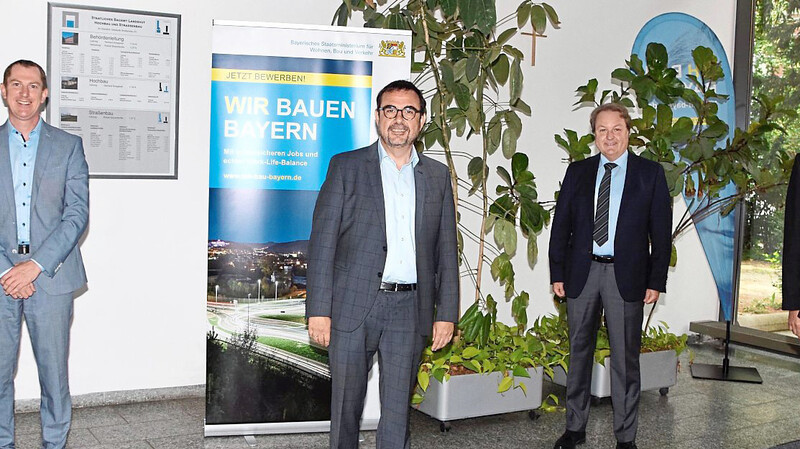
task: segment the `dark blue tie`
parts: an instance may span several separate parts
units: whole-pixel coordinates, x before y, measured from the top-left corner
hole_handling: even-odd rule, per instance
[[[607,242],[609,233],[608,225],[611,179],[611,172],[618,165],[610,162],[604,164],[605,172],[601,181],[598,193],[597,204],[595,216],[593,236],[594,241],[600,246]]]

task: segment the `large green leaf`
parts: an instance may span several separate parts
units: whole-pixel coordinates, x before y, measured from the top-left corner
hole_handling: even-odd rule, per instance
[[[496,15],[495,0],[458,0],[460,14],[465,28],[469,29],[474,27],[481,31],[484,35],[488,35],[495,26],[497,19]]]
[[[535,263],[538,256],[538,246],[537,241],[535,236],[529,236],[528,240],[527,249],[527,259],[530,266],[534,266]]]
[[[516,153],[517,141],[519,137],[516,130],[510,128],[506,128],[502,136],[502,150],[503,154],[506,158],[510,158]]]
[[[504,182],[510,186],[513,184],[512,178],[511,177],[507,170],[503,167],[502,166],[498,166],[496,170],[498,174]]]
[[[347,0],[345,0],[337,9],[334,14],[332,24],[334,23],[338,26],[346,26],[349,18],[350,10]]]
[[[470,359],[476,356],[480,353],[480,350],[475,347],[471,346],[464,349],[461,356],[465,359]]]
[[[510,389],[513,384],[513,377],[504,377],[502,381],[500,383],[497,390],[498,393],[502,393]]]
[[[453,66],[450,61],[445,60],[440,62],[439,67],[441,75],[441,79],[445,86],[449,91],[454,92],[456,88],[456,79]]]
[[[501,219],[496,221],[494,228],[494,239],[498,248],[505,250],[506,253],[513,255],[516,248],[516,229],[514,225],[505,220]]]
[[[387,18],[384,27],[390,29],[395,29],[400,30],[409,29],[409,25],[405,18],[402,14],[391,14],[387,16]]]
[[[543,6],[534,4],[531,10],[531,22],[535,32],[539,34],[543,33],[546,29],[547,19],[547,14]]]
[[[475,55],[470,55],[467,60],[466,70],[465,73],[467,78],[470,82],[474,81],[477,77],[480,71],[481,63],[480,59]]]
[[[511,65],[510,76],[510,87],[509,91],[510,97],[510,102],[513,103],[519,99],[521,95],[523,84],[523,74],[520,65],[520,59],[515,58]]]
[[[470,97],[470,103],[469,107],[466,111],[467,119],[472,130],[476,133],[480,132],[481,128],[483,124],[483,117],[481,113],[480,106],[474,97]]]
[[[470,105],[471,96],[470,91],[468,86],[463,83],[455,83],[454,91],[456,102],[459,108],[463,110],[467,110]]]
[[[560,24],[560,20],[558,15],[557,14],[555,9],[550,5],[546,3],[541,3],[544,8],[551,23],[557,28]]]
[[[671,129],[672,125],[673,112],[671,107],[667,105],[663,104],[657,104],[657,123],[656,130],[660,133],[666,133]]]
[[[443,14],[447,16],[453,16],[457,9],[458,4],[457,0],[439,0],[439,1]]]
[[[528,116],[530,116],[532,111],[531,110],[530,106],[526,103],[520,98],[515,102],[511,103],[512,108],[521,112]]]
[[[629,69],[621,68],[617,68],[612,73],[612,78],[622,81],[627,82],[632,82],[635,76]]]
[[[492,66],[492,71],[498,83],[504,86],[508,79],[510,66],[508,58],[505,54],[501,54],[495,61]]]
[[[501,118],[500,114],[497,114],[492,117],[487,125],[488,146],[487,150],[489,154],[493,154],[500,145],[501,144],[502,128]]]
[[[509,28],[501,33],[498,37],[496,43],[497,41],[497,44],[502,46],[504,44],[517,32],[517,28]]]
[[[523,153],[515,153],[512,157],[511,165],[513,178],[517,180],[521,173],[527,170],[529,162],[528,156]]]
[[[516,377],[523,377],[530,378],[530,375],[527,370],[523,367],[519,365],[515,365],[513,369],[513,375]]]
[[[646,56],[647,66],[650,71],[665,70],[668,66],[668,53],[666,48],[662,43],[652,42],[646,46]]]
[[[518,28],[522,28],[527,22],[531,12],[532,7],[531,3],[527,2],[522,2],[517,9],[517,14]]]
[[[430,380],[429,375],[429,373],[425,371],[419,371],[417,377],[417,381],[420,387],[423,391],[427,391],[427,389],[429,385]]]

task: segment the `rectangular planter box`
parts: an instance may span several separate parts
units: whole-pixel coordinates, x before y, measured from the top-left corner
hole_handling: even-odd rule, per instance
[[[460,419],[527,410],[533,410],[539,408],[542,402],[542,392],[543,370],[540,366],[527,370],[531,378],[516,377],[515,383],[523,382],[527,389],[527,395],[519,388],[512,388],[503,393],[498,393],[497,388],[503,377],[501,373],[495,372],[488,374],[470,374],[451,376],[449,380],[441,383],[432,378],[425,395],[423,402],[417,406],[419,410],[435,419],[443,422]]]
[[[678,358],[674,350],[653,352],[640,354],[641,391],[658,390],[674,386],[677,382]],[[595,362],[592,374],[591,387],[591,395],[598,398],[611,397],[610,374],[610,368]],[[558,385],[566,386],[566,372],[560,367],[555,367],[552,382]],[[609,365],[610,361],[607,356],[604,364]]]

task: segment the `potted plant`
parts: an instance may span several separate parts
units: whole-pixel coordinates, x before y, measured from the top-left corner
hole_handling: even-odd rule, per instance
[[[537,189],[527,156],[516,149],[522,130],[520,114],[530,115],[530,107],[522,100],[523,74],[521,68],[524,53],[507,42],[519,29],[530,26],[537,35],[543,33],[548,23],[556,27],[560,22],[551,5],[524,0],[512,15],[498,19],[495,0],[472,2],[449,0],[412,0],[387,6],[385,0],[343,0],[334,16],[334,23],[345,26],[354,12],[360,12],[367,27],[407,29],[412,31],[412,52],[419,60],[411,66],[429,102],[429,119],[417,144],[418,151],[442,156],[449,167],[457,211],[461,270],[474,286],[473,302],[459,323],[460,338],[436,354],[426,349],[419,377],[419,386],[428,401],[461,372],[492,373],[489,391],[501,399],[516,393],[541,396],[538,382],[527,380],[532,374],[527,368],[546,363],[547,354],[538,355],[540,347],[525,334],[529,294],[515,289],[515,268],[511,260],[517,251],[519,235],[526,240],[527,261],[532,267],[538,255],[536,238],[549,219],[549,212],[539,203]],[[508,325],[497,321],[495,303],[484,291],[487,268],[493,280],[503,288],[506,301],[511,301],[514,324]],[[479,151],[454,150],[452,142],[457,138],[480,138]],[[501,183],[494,186],[489,185],[491,165],[496,171]],[[420,408],[438,419],[451,419],[455,415],[438,416],[425,406]],[[424,397],[419,393],[413,400],[418,403]],[[541,378],[541,369],[533,374]]]
[[[540,338],[534,333],[529,332],[522,334],[516,326],[510,327],[496,320],[496,303],[489,294],[486,299],[489,315],[488,326],[484,327],[484,321],[479,318],[478,304],[473,304],[465,313],[459,325],[464,330],[453,343],[434,353],[428,347],[424,351],[418,374],[418,390],[411,401],[419,410],[440,421],[442,431],[449,430],[449,421],[472,417],[527,410],[532,420],[539,416],[533,411],[542,405],[542,375],[554,376],[553,367],[563,363],[566,352],[560,350],[554,342]],[[460,394],[464,391],[470,391],[470,395]],[[553,395],[550,399],[558,403]]]
[[[679,335],[670,332],[667,324],[662,322],[659,326],[652,326],[642,332],[642,339],[640,360],[641,372],[641,391],[658,390],[661,395],[666,395],[671,387],[677,383],[677,375],[680,366],[678,357],[686,349],[688,334]],[[529,333],[536,335],[539,339],[551,342],[558,347],[558,352],[564,355],[553,369],[553,373],[549,378],[557,385],[566,386],[566,374],[569,364],[569,341],[566,317],[566,303],[559,305],[559,315],[549,315],[536,320]],[[600,325],[594,355],[595,363],[593,368],[590,392],[594,398],[604,398],[611,396],[610,371],[606,368],[610,353],[607,327]]]

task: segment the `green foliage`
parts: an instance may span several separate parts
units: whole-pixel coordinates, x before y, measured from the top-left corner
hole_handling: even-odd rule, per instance
[[[475,303],[466,311],[459,324],[462,334],[452,342],[435,353],[429,347],[424,350],[417,377],[417,390],[412,399],[413,404],[421,403],[432,378],[441,383],[446,381],[453,375],[472,373],[486,373],[499,372],[505,376],[498,386],[498,394],[517,387],[527,394],[527,387],[522,378],[530,377],[526,369],[540,365],[547,374],[551,375],[553,366],[563,363],[565,355],[553,342],[541,339],[531,332],[526,333],[518,326],[508,326],[496,320],[496,304],[489,295],[486,300],[490,305],[491,313],[483,314]]]
[[[459,198],[458,189],[454,189],[460,210],[480,214],[482,225],[478,233],[459,225],[459,232],[478,245],[478,261],[468,270],[475,285],[477,299],[481,299],[480,288],[484,264],[490,269],[492,278],[504,286],[507,301],[518,296],[514,287],[515,272],[511,259],[516,253],[519,233],[526,241],[526,253],[529,264],[533,266],[538,255],[536,237],[549,221],[549,212],[539,203],[537,189],[527,156],[516,149],[522,133],[520,114],[530,115],[530,107],[522,100],[523,76],[521,68],[523,53],[507,41],[521,28],[530,26],[540,33],[545,31],[547,24],[559,25],[558,15],[551,6],[526,0],[521,2],[514,15],[497,20],[495,0],[416,0],[384,7],[385,1],[344,0],[334,15],[334,23],[346,24],[354,12],[361,12],[367,27],[391,27],[411,30],[413,34],[411,51],[423,58],[412,65],[419,83],[432,82],[435,87],[424,93],[430,102],[429,119],[416,146],[420,151],[443,152],[450,168],[454,188],[462,181],[470,186],[466,198]],[[473,155],[450,150],[453,134],[467,139],[478,136],[482,139],[481,153]],[[494,189],[487,185],[491,168],[489,159],[500,148],[506,163],[494,167],[501,181]],[[453,161],[454,157],[469,158],[466,174],[458,174]],[[516,26],[507,24],[516,16]]]
[[[800,42],[797,38],[797,30],[800,25],[800,0],[759,0],[754,2],[755,10],[754,47],[752,80],[754,94],[758,96],[783,97],[783,108],[795,110],[800,109]],[[743,241],[744,258],[759,259],[760,254],[773,252],[782,249],[785,195],[786,189],[784,185],[765,192],[753,192],[746,197],[747,203]],[[796,153],[800,146],[800,121],[790,117],[782,117],[775,120],[785,132],[772,134],[767,137],[767,149],[759,157],[765,161],[776,160],[775,155],[786,149]],[[751,105],[751,116],[755,118],[761,113],[761,105],[754,101]],[[764,170],[768,173],[781,171],[783,167],[773,163],[771,170]]]
[[[776,294],[772,293],[771,297],[767,297],[754,301],[741,309],[741,312],[749,314],[762,314],[775,312],[781,310],[782,303],[776,298]]]
[[[688,334],[683,334],[679,336],[673,333],[669,332],[669,327],[663,320],[659,326],[650,326],[645,333],[643,331],[641,353],[674,350],[678,356],[687,348]]]
[[[521,29],[531,27],[537,33],[543,33],[549,24],[557,28],[560,22],[556,11],[548,4],[522,0],[513,15],[497,18],[496,0],[412,0],[387,4],[385,0],[343,0],[333,17],[334,23],[345,26],[354,12],[361,12],[366,27],[407,29],[412,31],[411,54],[422,59],[411,63],[420,86],[433,86],[424,93],[429,102],[429,118],[416,145],[418,150],[444,155],[450,171],[459,220],[458,235],[461,262],[475,286],[475,303],[465,313],[459,324],[461,338],[443,350],[433,353],[428,348],[418,379],[421,392],[426,389],[431,376],[440,381],[448,377],[450,367],[457,367],[476,372],[503,371],[507,376],[500,387],[501,391],[525,386],[513,379],[523,375],[522,368],[539,362],[548,367],[542,343],[532,343],[532,337],[523,336],[527,323],[528,293],[515,291],[516,272],[512,259],[524,238],[528,265],[533,266],[538,256],[537,236],[549,221],[549,213],[539,201],[536,183],[528,156],[517,150],[522,131],[521,115],[530,115],[532,109],[522,98],[524,80],[521,64],[525,55],[507,42]],[[491,295],[484,296],[481,286],[484,268],[489,268],[492,279],[504,287],[504,299],[510,302],[515,325],[509,326],[496,321],[496,304]],[[475,154],[452,150],[452,138],[480,138],[480,152]],[[468,229],[460,220],[463,213],[476,214],[481,222],[480,230]],[[464,244],[477,244],[477,261],[472,265],[464,256]],[[454,162],[456,156],[468,160],[466,173],[459,173]],[[494,171],[501,182],[494,186],[489,186],[489,176]],[[466,197],[459,191],[458,186],[465,187]]]
[[[561,304],[557,315],[550,315],[538,318],[528,333],[543,341],[547,341],[554,346],[551,351],[562,355],[556,361],[564,370],[568,371],[569,357],[569,337],[566,313],[566,304]],[[678,356],[687,348],[688,334],[677,335],[670,332],[666,323],[662,322],[659,326],[652,326],[642,333],[641,353],[670,350],[674,350]],[[608,329],[602,322],[598,331],[594,355],[595,363],[604,364],[605,360],[610,354],[610,345],[608,335]]]
[[[275,337],[263,336],[257,338],[257,341],[262,344],[304,357],[304,358],[327,364],[329,361],[327,351],[319,349],[311,345],[293,340]]]
[[[640,115],[632,119],[630,147],[647,159],[659,162],[664,169],[672,197],[683,193],[701,205],[695,212],[682,218],[673,234],[674,238],[692,224],[717,212],[727,214],[748,192],[765,190],[786,181],[787,172],[783,169],[792,161],[786,151],[777,151],[770,160],[760,157],[767,147],[769,132],[782,129],[776,121],[783,117],[795,117],[795,111],[783,107],[779,98],[759,97],[760,113],[746,130],[736,129],[733,138],[728,138],[729,126],[717,116],[719,105],[728,98],[716,92],[715,87],[724,77],[720,62],[710,49],[700,46],[691,53],[697,73],[687,75],[690,84],[685,86],[669,63],[666,48],[657,42],[647,46],[645,62],[632,55],[624,68],[615,69],[611,76],[620,86],[618,91],[606,90],[599,92],[596,79],[578,88],[579,104],[593,107],[608,102],[616,102],[639,111]],[[579,137],[575,131],[565,129],[564,136],[555,136],[556,143],[567,152],[569,161],[583,159],[588,153],[588,144],[592,139],[591,134]],[[696,119],[673,117],[672,109],[680,104],[687,104],[693,109]],[[721,197],[719,192],[732,182],[739,191],[733,195]]]
[[[716,91],[716,85],[724,79],[721,63],[710,49],[700,46],[692,51],[695,72],[687,75],[689,85],[685,85],[669,62],[666,47],[659,43],[650,43],[647,47],[644,62],[634,53],[624,67],[613,70],[611,76],[620,89],[599,91],[597,79],[593,79],[577,89],[578,105],[594,107],[607,102],[616,102],[639,112],[639,116],[632,115],[629,147],[642,156],[662,164],[671,196],[684,195],[693,202],[678,222],[672,234],[673,241],[695,223],[715,214],[728,215],[742,199],[787,184],[793,155],[788,148],[770,148],[768,139],[776,130],[784,132],[780,121],[796,117],[796,111],[783,105],[781,97],[757,96],[758,115],[752,119],[748,129],[734,129],[733,137],[729,139],[729,127],[718,115],[718,106],[729,99]],[[588,144],[593,138],[591,134],[580,137],[573,130],[564,130],[564,137],[556,135],[554,140],[567,153],[569,161],[580,160],[589,155]],[[697,118],[673,117],[673,108],[689,105]],[[679,258],[674,243],[671,249],[670,265],[674,267]],[[732,184],[736,186],[736,193],[721,195],[722,189]],[[655,306],[650,312],[649,323]]]

